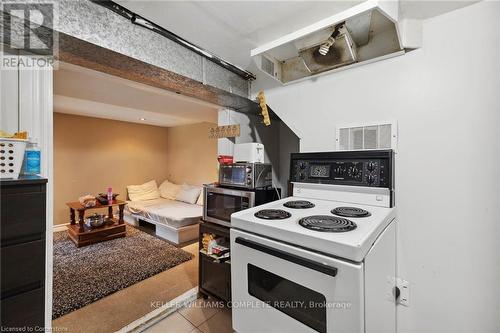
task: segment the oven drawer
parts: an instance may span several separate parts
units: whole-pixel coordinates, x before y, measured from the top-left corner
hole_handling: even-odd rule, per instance
[[[233,328],[240,333],[261,332],[320,332],[324,333],[341,332],[362,332],[364,328],[364,305],[363,264],[347,262],[235,229],[231,229],[231,251],[232,303],[239,305],[233,308]]]
[[[213,259],[202,254],[200,254],[201,258],[201,262],[202,267],[200,267],[201,273],[201,277],[200,286],[205,290],[213,294],[223,300],[227,301],[231,301],[230,289],[231,291],[231,281],[230,277],[231,273],[231,265],[226,263],[219,263],[214,261]]]

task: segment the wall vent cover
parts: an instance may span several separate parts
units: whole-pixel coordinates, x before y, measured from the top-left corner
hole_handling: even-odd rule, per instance
[[[336,134],[336,150],[356,150],[379,149],[391,149],[396,150],[397,146],[397,126],[395,122],[378,122],[380,123],[361,124],[337,127]]]

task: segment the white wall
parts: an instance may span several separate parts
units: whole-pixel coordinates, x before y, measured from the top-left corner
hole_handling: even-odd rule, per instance
[[[396,202],[399,219],[399,275],[411,282],[411,306],[398,308],[399,332],[500,332],[500,223],[499,211],[500,201],[500,141],[498,136],[500,132],[500,2],[483,2],[426,21],[424,21],[424,47],[401,57],[266,91],[267,102],[283,120],[300,134],[302,151],[335,150],[335,126],[339,124],[394,119],[398,121],[399,141],[396,159]]]
[[[50,69],[41,69],[33,68],[31,69],[20,69],[19,74],[19,129],[28,131],[30,137],[36,138],[41,151],[41,176],[48,179],[46,194],[47,207],[46,212],[46,260],[45,305],[45,327],[48,331],[52,326],[52,308],[53,252],[53,234],[52,230],[53,222],[53,133],[53,71]]]
[[[19,98],[18,94],[19,74],[17,68],[15,69],[1,69],[0,72],[0,129],[12,134],[19,131]],[[0,50],[0,60],[4,55],[3,50]],[[5,47],[1,43],[0,48]],[[11,57],[15,56],[9,55]]]

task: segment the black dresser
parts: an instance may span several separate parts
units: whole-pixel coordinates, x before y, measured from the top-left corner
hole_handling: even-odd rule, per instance
[[[1,202],[0,206],[1,270],[1,332],[18,328],[26,328],[27,332],[31,328],[36,331],[44,327],[45,297],[45,250],[46,214],[46,186],[47,180],[39,177],[29,176],[14,180],[0,179],[0,188]]]

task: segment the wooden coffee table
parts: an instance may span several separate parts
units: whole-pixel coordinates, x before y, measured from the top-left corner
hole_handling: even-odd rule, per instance
[[[103,205],[98,202],[96,206],[87,208],[83,206],[80,202],[70,202],[66,203],[70,211],[70,224],[68,227],[68,234],[70,238],[75,244],[78,247],[126,236],[126,229],[123,218],[123,214],[126,203],[125,201],[115,200],[110,204]],[[109,221],[102,226],[94,228],[91,228],[85,225],[84,221],[85,217],[85,212],[91,210],[106,208],[108,208],[108,219],[112,221],[112,223]],[[113,215],[113,207],[119,207],[119,217],[117,220]],[[78,224],[75,222],[76,214],[78,214]]]

